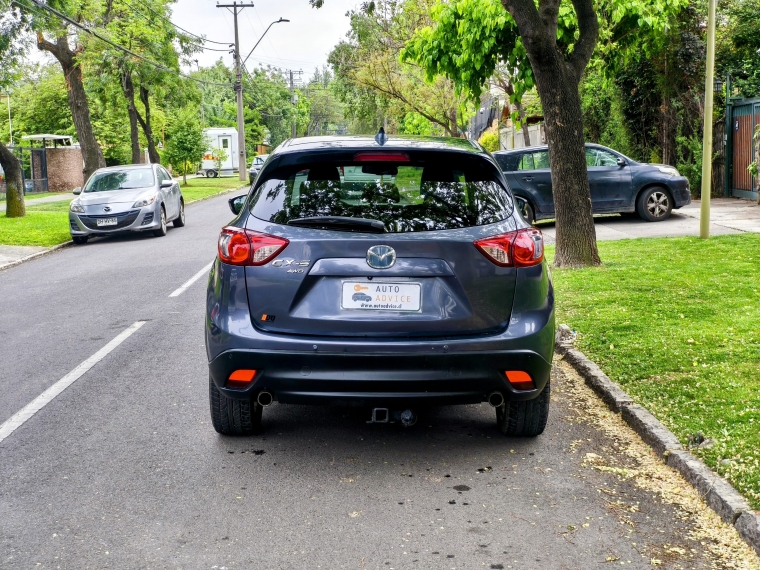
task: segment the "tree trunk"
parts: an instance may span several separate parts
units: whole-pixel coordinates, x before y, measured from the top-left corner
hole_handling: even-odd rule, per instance
[[[186,178],[187,170],[187,165],[188,161],[184,161],[183,168],[183,186],[187,187],[187,176]]]
[[[516,101],[514,104],[516,110],[520,121],[523,134],[524,138],[524,147],[531,147],[531,142],[529,130],[529,126],[527,123],[525,111],[523,107],[520,102]]]
[[[556,42],[560,0],[540,0],[538,8],[533,0],[502,0],[503,5],[515,21],[532,68],[538,92],[543,106],[549,154],[556,221],[556,234],[555,267],[576,267],[600,264],[592,212],[584,143],[583,117],[578,86],[582,75],[595,47],[598,35],[598,20],[591,0],[572,0],[578,22],[579,36],[570,55],[564,56]]]
[[[6,217],[13,218],[24,217],[26,213],[25,208],[23,180],[21,165],[16,156],[0,141],[0,165],[5,173],[6,193]]]
[[[89,106],[83,83],[81,66],[76,60],[77,52],[71,50],[65,33],[53,43],[45,39],[41,32],[37,32],[37,45],[39,50],[51,53],[58,61],[62,68],[66,82],[69,106],[71,111],[77,134],[77,138],[81,146],[84,163],[83,175],[85,183],[97,169],[107,166],[100,146],[95,137],[91,121]]]
[[[131,70],[123,70],[121,77],[122,88],[128,104],[128,113],[130,125],[130,132],[132,156],[132,164],[140,164],[142,161],[142,156],[139,139],[138,122],[138,114],[135,106],[134,97],[134,86],[132,81]]]
[[[151,125],[149,91],[141,85],[140,88],[140,98],[143,103],[145,111],[145,120],[137,114],[138,121],[139,121],[148,142],[148,150],[150,162],[156,164],[160,164],[160,156],[156,148]]]

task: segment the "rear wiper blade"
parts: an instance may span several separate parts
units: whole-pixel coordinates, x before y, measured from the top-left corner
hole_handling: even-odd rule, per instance
[[[379,220],[338,216],[317,216],[311,217],[294,219],[289,221],[287,225],[315,228],[344,231],[351,231],[377,233],[385,233],[385,227],[383,222]]]

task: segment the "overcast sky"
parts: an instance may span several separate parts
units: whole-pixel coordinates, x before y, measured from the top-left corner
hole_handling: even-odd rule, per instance
[[[260,65],[271,65],[285,69],[304,70],[304,80],[311,76],[315,68],[326,64],[328,53],[345,35],[349,28],[349,20],[344,13],[356,6],[359,0],[326,0],[322,9],[312,9],[307,0],[254,0],[254,7],[242,10],[238,17],[241,51],[246,56],[271,22],[281,18],[289,19],[290,23],[281,23],[273,25],[246,64],[249,70]],[[216,8],[216,0],[179,0],[173,6],[172,22],[192,33],[205,36],[210,41],[234,43],[233,15],[226,8]],[[232,65],[232,55],[223,52],[205,51],[194,56],[203,67],[211,65],[221,56],[227,65]],[[226,49],[223,45],[207,43],[208,47]],[[232,3],[232,0],[219,0],[224,4]]]

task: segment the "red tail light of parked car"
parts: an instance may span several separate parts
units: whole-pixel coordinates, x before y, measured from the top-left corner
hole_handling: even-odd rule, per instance
[[[478,240],[474,242],[475,247],[492,262],[501,267],[525,267],[532,266],[542,263],[544,256],[544,246],[542,233],[537,228],[527,228]]]

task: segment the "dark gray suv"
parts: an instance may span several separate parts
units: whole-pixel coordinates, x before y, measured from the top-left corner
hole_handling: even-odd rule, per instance
[[[609,148],[587,142],[585,149],[593,214],[636,213],[643,219],[652,222],[662,221],[668,218],[673,210],[692,203],[688,179],[680,175],[676,168],[668,165],[639,163]],[[536,220],[554,218],[554,207],[548,149],[547,145],[497,152],[493,155],[504,172],[526,220],[531,223]]]
[[[549,409],[549,380],[554,341],[554,298],[540,231],[529,226],[518,214],[502,172],[487,151],[464,139],[377,136],[303,138],[287,141],[273,152],[248,195],[229,200],[236,218],[222,230],[207,289],[206,330],[211,414],[215,430],[226,435],[254,434],[260,427],[263,408],[275,401],[285,404],[345,404],[372,408],[371,421],[415,423],[415,410],[423,406],[489,402],[496,410],[497,425],[504,434],[534,436],[544,431]]]

